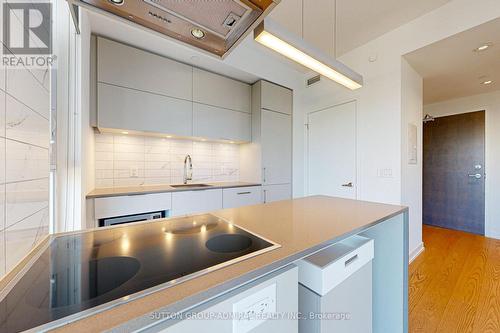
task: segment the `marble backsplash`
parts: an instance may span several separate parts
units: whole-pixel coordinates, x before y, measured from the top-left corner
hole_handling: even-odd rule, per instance
[[[193,182],[230,182],[239,180],[239,146],[235,144],[218,143],[128,135],[95,133],[95,176],[96,188],[167,184],[178,184],[183,182],[184,157],[188,154],[192,157],[193,169]]]
[[[49,229],[49,125],[50,99],[48,70],[19,68],[15,69],[5,69],[0,66],[0,277],[9,271],[30,252],[32,248],[48,235]]]

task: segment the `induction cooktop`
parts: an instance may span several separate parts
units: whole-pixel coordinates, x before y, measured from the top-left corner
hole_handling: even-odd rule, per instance
[[[17,332],[40,326],[66,317],[97,312],[129,298],[139,297],[156,290],[167,288],[192,278],[277,248],[278,244],[262,238],[211,214],[201,215],[132,224],[126,226],[103,228],[88,232],[56,236],[38,259],[0,302],[0,332]]]

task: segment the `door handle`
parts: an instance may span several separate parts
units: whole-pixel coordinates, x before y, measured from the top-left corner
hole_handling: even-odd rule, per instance
[[[475,173],[477,174],[469,174],[468,177],[477,179],[481,179],[482,177],[483,176],[479,173]]]
[[[353,183],[352,182],[348,182],[350,183],[342,184],[342,187],[347,187],[352,188],[353,187]]]

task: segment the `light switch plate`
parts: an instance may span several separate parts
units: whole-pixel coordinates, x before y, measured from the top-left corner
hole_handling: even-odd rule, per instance
[[[245,333],[249,332],[269,319],[277,312],[276,299],[277,284],[276,283],[266,287],[251,295],[239,301],[233,305],[233,333]]]

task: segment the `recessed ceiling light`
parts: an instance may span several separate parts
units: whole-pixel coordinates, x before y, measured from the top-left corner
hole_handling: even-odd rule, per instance
[[[476,52],[481,52],[486,50],[493,45],[491,44],[493,43],[488,43],[481,45],[473,50]]]
[[[193,28],[191,31],[191,35],[197,39],[203,39],[205,36],[205,32],[202,30],[198,28]]]
[[[126,131],[122,131],[124,132],[122,132],[120,133],[126,135],[130,133]]]
[[[489,85],[493,83],[493,81],[492,80],[488,80],[481,83],[484,85]]]
[[[171,135],[167,135],[166,138],[172,138],[172,136]]]
[[[110,2],[116,5],[122,5],[124,2],[124,0],[109,0]]]

